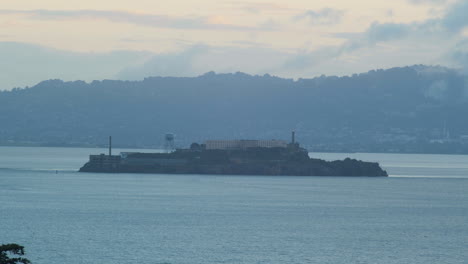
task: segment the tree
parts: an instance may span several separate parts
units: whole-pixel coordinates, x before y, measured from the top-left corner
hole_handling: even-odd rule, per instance
[[[25,254],[24,249],[24,247],[17,244],[2,244],[4,245],[0,245],[0,264],[17,264],[19,263],[28,264],[32,263],[27,259],[22,257],[10,257],[10,255],[15,255],[22,256]]]

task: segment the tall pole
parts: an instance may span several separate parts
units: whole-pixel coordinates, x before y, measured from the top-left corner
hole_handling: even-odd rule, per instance
[[[295,131],[292,131],[292,144],[296,143],[295,142]]]
[[[112,138],[113,137],[109,136],[109,156],[113,155],[112,154]]]

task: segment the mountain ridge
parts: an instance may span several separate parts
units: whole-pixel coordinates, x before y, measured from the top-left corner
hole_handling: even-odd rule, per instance
[[[287,79],[269,75],[249,75],[241,72],[217,74],[212,71],[196,77],[149,77],[139,81],[102,80],[89,82],[79,81],[65,82],[57,79],[44,81],[32,87],[21,88],[0,92],[0,112],[5,113],[0,118],[0,145],[31,145],[96,146],[105,143],[107,135],[113,135],[119,147],[160,147],[163,143],[163,135],[168,132],[176,133],[179,146],[187,146],[192,142],[215,138],[221,139],[248,138],[286,139],[291,130],[296,130],[303,145],[314,151],[451,153],[468,153],[468,126],[461,117],[468,113],[468,77],[452,69],[436,66],[413,65],[344,76],[322,76],[309,79]]]

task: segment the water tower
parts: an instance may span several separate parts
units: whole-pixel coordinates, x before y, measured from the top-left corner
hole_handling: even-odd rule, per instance
[[[165,134],[165,142],[164,146],[165,152],[169,153],[174,151],[175,149],[175,141],[174,143],[175,138],[174,134],[170,133],[166,133],[168,134]]]

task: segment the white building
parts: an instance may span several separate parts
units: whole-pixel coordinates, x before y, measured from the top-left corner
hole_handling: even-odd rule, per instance
[[[206,150],[220,149],[224,150],[229,149],[244,149],[258,147],[269,148],[273,148],[277,147],[286,148],[287,146],[287,142],[282,140],[209,140],[205,142]]]

